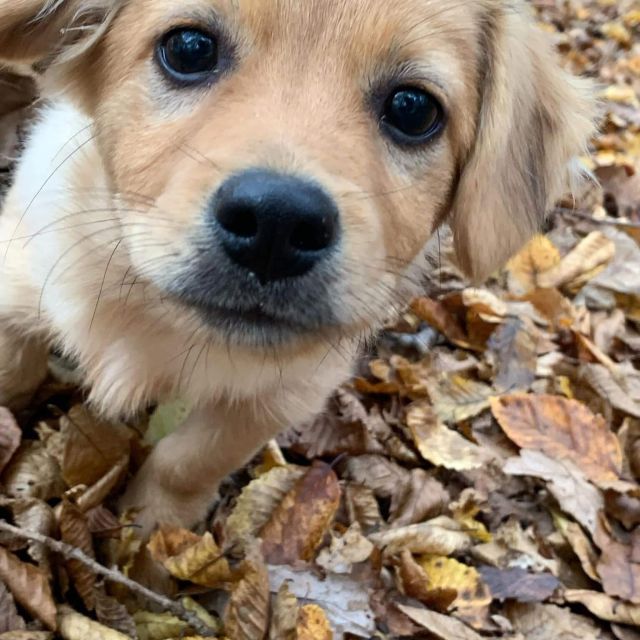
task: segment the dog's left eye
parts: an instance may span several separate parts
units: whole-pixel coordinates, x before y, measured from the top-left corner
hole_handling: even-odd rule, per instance
[[[189,28],[174,29],[161,40],[158,51],[161,64],[165,71],[177,80],[188,83],[201,81],[217,69],[218,61],[218,48],[216,40],[213,36],[197,29]]]
[[[385,104],[381,120],[384,127],[401,143],[418,143],[428,141],[441,130],[444,120],[444,111],[439,101],[430,92],[411,86],[398,88],[389,96]]]

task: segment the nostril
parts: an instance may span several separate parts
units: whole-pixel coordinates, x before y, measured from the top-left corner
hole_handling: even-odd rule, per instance
[[[299,222],[292,231],[289,242],[292,247],[297,250],[303,252],[318,252],[326,249],[331,246],[334,240],[336,227],[335,220],[330,216],[324,216],[322,219],[312,221],[310,220]]]
[[[218,221],[222,228],[229,233],[237,237],[245,239],[254,239],[258,234],[258,222],[255,210],[251,207],[234,206],[230,207],[225,207],[220,210],[218,214]]]

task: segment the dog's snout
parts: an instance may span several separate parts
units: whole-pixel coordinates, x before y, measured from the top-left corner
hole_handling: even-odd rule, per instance
[[[301,276],[308,272],[329,253],[337,241],[339,232],[339,215],[334,201],[321,187],[301,178],[265,170],[251,170],[231,177],[221,187],[213,201],[211,222],[215,227],[226,253],[234,263],[250,271],[263,283]]]

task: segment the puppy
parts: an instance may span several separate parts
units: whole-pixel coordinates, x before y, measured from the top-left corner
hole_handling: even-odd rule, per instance
[[[358,345],[417,292],[429,238],[445,220],[452,226],[459,263],[476,282],[491,273],[535,232],[548,209],[579,175],[573,158],[583,151],[592,129],[592,103],[587,86],[558,69],[544,36],[534,28],[524,1],[510,0],[303,0],[0,0],[0,59],[6,65],[29,65],[39,71],[46,103],[40,110],[0,217],[0,404],[24,403],[45,376],[47,352],[53,343],[80,362],[93,404],[117,416],[175,396],[187,399],[194,409],[182,427],[158,445],[125,495],[122,506],[140,508],[140,523],[147,533],[160,521],[190,526],[203,517],[220,479],[247,461],[282,428],[320,413],[329,394],[349,376]]]

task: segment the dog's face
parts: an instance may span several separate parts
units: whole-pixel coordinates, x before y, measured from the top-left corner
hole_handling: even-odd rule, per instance
[[[93,0],[90,15],[110,16],[108,26],[89,50],[61,66],[64,85],[95,119],[98,143],[120,202],[118,213],[133,270],[179,303],[185,314],[197,312],[203,323],[234,342],[252,345],[303,341],[320,333],[354,336],[377,324],[416,288],[427,240],[446,218],[452,223],[461,264],[475,277],[484,276],[517,249],[567,184],[569,159],[580,150],[590,129],[589,103],[559,70],[521,8],[503,0],[465,0],[445,3],[433,0],[183,0]],[[55,50],[50,42],[64,20],[78,20],[90,3],[74,0],[55,4],[29,27],[34,59]],[[19,57],[12,30],[0,28],[0,57]],[[0,9],[20,26],[25,16],[2,0]],[[25,12],[34,0],[21,0]]]

